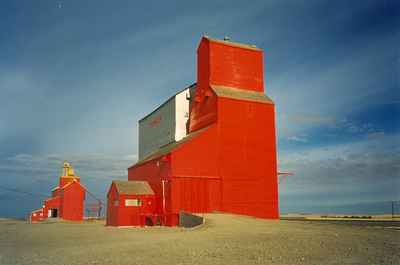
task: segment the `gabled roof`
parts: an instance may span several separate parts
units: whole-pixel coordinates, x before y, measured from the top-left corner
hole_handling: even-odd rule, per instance
[[[212,42],[220,43],[229,46],[243,48],[257,51],[261,51],[263,50],[259,48],[254,45],[245,44],[231,41],[232,40],[223,40],[211,38],[207,36],[204,36],[202,37]]]
[[[257,102],[263,103],[274,104],[274,102],[267,96],[262,92],[253,91],[224,86],[215,85],[211,85],[212,90],[215,92],[218,97],[222,97],[235,99],[242,100]]]
[[[79,186],[80,186],[85,190],[87,190],[85,186],[84,186],[79,182],[76,180],[72,180],[74,181],[69,182],[60,188],[61,189],[63,190],[64,189],[75,183],[79,184]]]
[[[209,126],[203,128],[188,134],[182,139],[178,141],[170,143],[160,147],[156,150],[137,162],[137,163],[130,167],[130,168],[135,167],[149,161],[160,157],[169,153],[180,146],[184,143],[195,137],[201,133],[209,128]]]
[[[38,212],[42,212],[43,210],[43,208],[39,208],[41,209],[37,209],[30,212],[32,213],[30,214]]]
[[[60,199],[62,197],[58,196],[53,196],[55,197],[50,197],[45,199],[44,202],[56,199]]]
[[[184,88],[177,92],[165,101],[160,105],[157,107],[152,111],[140,119],[139,122],[143,121],[144,120],[150,116],[166,104],[171,100],[173,99],[179,94],[183,92],[187,89],[191,89],[195,87],[196,85],[196,83],[193,83],[193,84]]]
[[[130,181],[114,180],[112,183],[114,184],[119,194],[134,195],[154,195],[154,192],[150,186],[147,181]]]

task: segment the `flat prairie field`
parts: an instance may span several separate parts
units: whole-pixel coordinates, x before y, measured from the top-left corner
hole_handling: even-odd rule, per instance
[[[267,220],[228,214],[205,214],[205,224],[192,229],[163,227],[127,228],[105,227],[104,221],[66,222],[47,222],[35,224],[12,220],[0,220],[0,265],[17,264],[63,264],[67,265],[80,264],[191,264],[305,264],[400,264],[400,223],[394,222],[374,225],[367,223],[337,222],[285,220]]]

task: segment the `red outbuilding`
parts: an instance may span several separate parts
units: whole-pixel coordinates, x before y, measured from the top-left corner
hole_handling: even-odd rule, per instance
[[[180,211],[199,213],[218,211],[275,219],[279,217],[275,123],[275,109],[274,102],[264,94],[264,74],[263,51],[254,46],[202,37],[197,53],[197,83],[181,91],[152,112],[139,121],[139,161],[128,169],[128,181],[147,181],[154,192],[155,199],[154,214],[161,217],[161,224],[172,226],[177,225]]]
[[[153,225],[157,223],[159,217],[155,215],[154,207],[155,205],[155,199],[154,192],[150,186],[146,181],[116,181],[118,180],[112,182],[108,193],[107,214],[106,225],[113,226],[136,226]]]
[[[34,211],[30,214],[30,219],[32,222],[41,221],[50,218],[61,218],[65,220],[76,221],[82,221],[84,216],[84,203],[86,191],[85,187],[80,184],[80,177],[75,175],[73,169],[68,162],[64,162],[63,169],[63,173],[59,180],[59,185],[52,190],[52,196],[44,200],[43,206],[41,209]]]
[[[31,222],[37,222],[45,220],[46,218],[44,214],[44,211],[42,207],[41,209],[35,210],[31,212],[30,219]]]

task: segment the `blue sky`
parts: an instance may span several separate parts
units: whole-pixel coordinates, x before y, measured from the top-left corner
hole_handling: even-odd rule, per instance
[[[283,180],[280,185],[280,203],[282,212],[331,211],[339,205],[359,204],[400,199],[400,91],[400,52],[399,47],[400,5],[395,1],[250,1],[158,1],[19,1],[2,1],[0,11],[0,161],[0,185],[40,194],[47,194],[57,182],[61,164],[64,159],[71,161],[87,187],[100,196],[104,195],[112,179],[126,179],[127,169],[137,158],[137,120],[178,90],[196,81],[196,48],[203,33],[218,39],[228,35],[232,40],[256,45],[265,51],[265,92],[276,102],[279,164],[280,170],[294,172],[295,176]],[[0,216],[21,216],[29,210],[41,206],[41,197],[20,194],[0,189]],[[362,211],[383,211],[372,207]]]

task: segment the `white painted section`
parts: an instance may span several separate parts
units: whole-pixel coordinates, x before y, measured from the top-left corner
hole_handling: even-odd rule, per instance
[[[175,141],[179,141],[187,135],[187,122],[189,118],[189,102],[188,97],[190,96],[189,93],[189,89],[187,89],[175,95],[175,119],[176,123],[175,130]]]
[[[48,217],[51,217],[51,214],[52,212],[50,208],[48,211]]]
[[[186,125],[189,118],[189,88],[187,88],[166,101],[149,115],[139,121],[139,160],[143,159],[156,151],[161,147],[175,141],[179,141],[187,135],[187,129]]]

